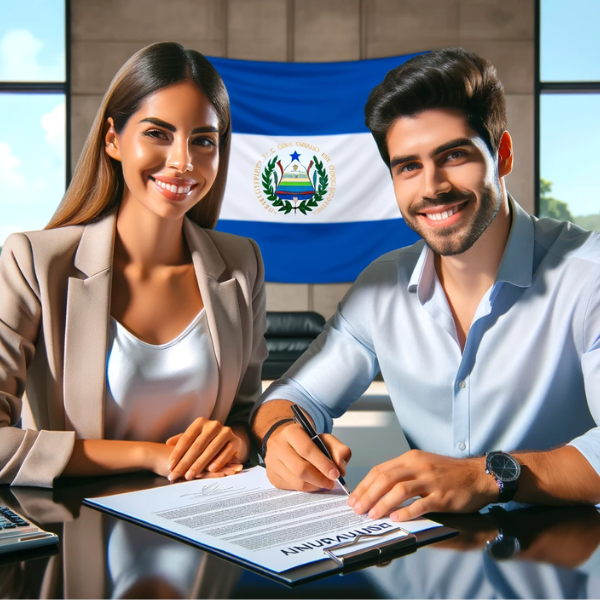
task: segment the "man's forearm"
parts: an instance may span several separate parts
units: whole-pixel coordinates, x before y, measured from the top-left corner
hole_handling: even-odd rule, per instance
[[[592,467],[585,457],[573,446],[565,446],[550,451],[513,453],[521,465],[522,472],[519,481],[519,488],[514,500],[525,503],[552,505],[579,504],[600,504],[600,477]]]

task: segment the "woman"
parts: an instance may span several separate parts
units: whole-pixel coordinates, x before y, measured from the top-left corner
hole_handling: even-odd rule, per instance
[[[157,43],[139,51],[117,73],[101,105],[69,189],[46,230],[9,236],[0,259],[0,482],[16,485],[50,486],[58,475],[90,475],[148,469],[172,479],[233,472],[222,468],[248,459],[250,443],[245,423],[251,406],[261,390],[260,370],[267,351],[264,341],[265,309],[263,265],[254,241],[213,231],[219,212],[226,180],[231,132],[228,96],[219,74],[203,56],[174,43]]]

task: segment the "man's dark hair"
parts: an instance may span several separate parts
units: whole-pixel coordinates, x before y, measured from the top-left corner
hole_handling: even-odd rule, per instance
[[[382,83],[373,89],[365,107],[365,123],[372,133],[384,162],[389,166],[390,158],[387,147],[387,133],[397,118],[412,117],[427,109],[445,108],[458,110],[464,114],[471,128],[481,136],[494,156],[497,152],[502,134],[506,129],[506,107],[503,87],[497,76],[495,68],[485,58],[461,48],[449,48],[417,56],[388,72]]]

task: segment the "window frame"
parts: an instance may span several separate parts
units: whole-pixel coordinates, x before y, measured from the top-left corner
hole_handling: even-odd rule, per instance
[[[65,192],[71,180],[71,43],[71,0],[64,0],[65,38],[65,78],[64,82],[42,82],[38,81],[6,82],[0,81],[0,94],[40,94],[59,93],[64,95],[65,103]]]
[[[540,189],[541,167],[541,112],[540,107],[542,94],[583,94],[587,93],[600,94],[600,81],[586,81],[582,82],[574,81],[541,81],[541,5],[544,0],[534,0],[535,5],[534,60],[534,212],[536,216],[540,217]]]

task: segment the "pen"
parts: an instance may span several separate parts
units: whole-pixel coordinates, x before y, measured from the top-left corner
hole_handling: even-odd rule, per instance
[[[314,429],[312,425],[301,409],[298,405],[293,404],[291,408],[294,414],[295,421],[302,426],[304,430],[319,449],[333,462],[332,457],[327,448]],[[337,481],[345,492],[350,496],[350,492],[341,474]]]

